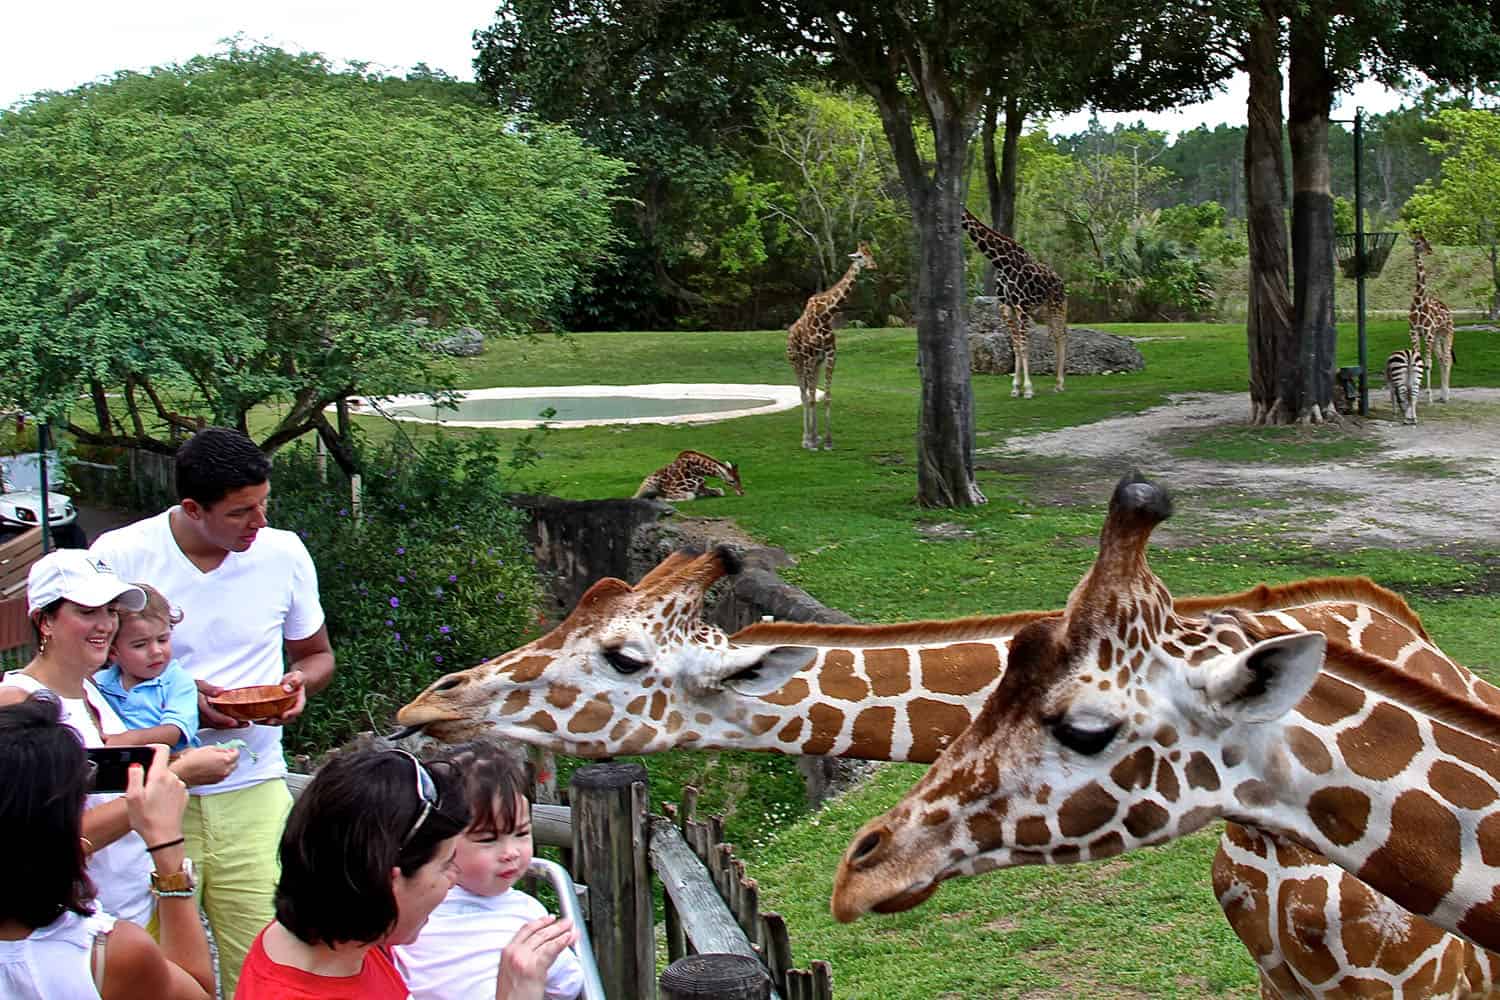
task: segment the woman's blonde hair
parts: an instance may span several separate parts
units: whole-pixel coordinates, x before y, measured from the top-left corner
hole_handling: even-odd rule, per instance
[[[161,622],[169,626],[176,626],[183,618],[183,612],[172,605],[163,594],[149,584],[136,583],[134,584],[146,594],[146,603],[140,611],[119,610],[119,619],[121,623],[134,618],[150,618]]]

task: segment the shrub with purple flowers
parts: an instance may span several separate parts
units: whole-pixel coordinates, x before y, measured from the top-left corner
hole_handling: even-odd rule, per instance
[[[299,724],[287,730],[288,752],[316,754],[345,742],[361,730],[392,728],[394,711],[444,672],[469,666],[519,645],[532,636],[541,592],[524,533],[524,517],[503,499],[506,458],[492,442],[438,437],[416,448],[402,444],[364,450],[364,490],[358,521],[350,513],[348,484],[330,462],[326,484],[316,472],[310,448],[285,448],[275,456],[273,525],[301,533],[318,568],[321,594],[339,667],[334,683],[310,702]]]

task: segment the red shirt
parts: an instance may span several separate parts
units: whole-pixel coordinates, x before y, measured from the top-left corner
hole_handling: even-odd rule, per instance
[[[409,992],[387,949],[377,946],[367,950],[360,974],[348,977],[330,977],[317,975],[272,961],[263,946],[264,929],[256,938],[245,960],[233,1000],[407,1000]]]

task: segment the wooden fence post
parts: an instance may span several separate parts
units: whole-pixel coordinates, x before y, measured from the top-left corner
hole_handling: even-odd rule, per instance
[[[675,961],[663,971],[660,980],[661,1000],[696,1000],[701,997],[716,1000],[768,1000],[771,990],[771,982],[761,964],[753,958],[735,954],[710,953],[688,956]]]
[[[646,816],[649,805],[646,768],[638,764],[601,763],[578,768],[572,775],[569,793],[572,815],[573,880],[587,885],[590,930],[601,981],[609,997],[651,1000],[655,993],[655,956],[650,872],[647,856]]]

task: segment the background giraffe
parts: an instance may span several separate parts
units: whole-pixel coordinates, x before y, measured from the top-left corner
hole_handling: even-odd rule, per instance
[[[732,463],[723,462],[705,453],[685,449],[671,462],[645,477],[633,496],[637,498],[654,498],[669,501],[685,501],[705,497],[725,495],[723,489],[705,485],[706,477],[718,478],[740,495],[744,493],[737,466]]]
[[[1033,392],[1029,371],[1028,341],[1031,313],[1041,310],[1053,342],[1056,361],[1056,391],[1063,391],[1066,360],[1066,328],[1067,302],[1064,282],[1051,268],[1037,260],[1015,240],[986,226],[966,209],[962,217],[962,226],[979,249],[994,265],[1001,319],[1009,325],[1015,365],[1011,395],[1032,398]]]
[[[1408,673],[1322,632],[1269,632],[1237,609],[1194,619],[1177,615],[1170,594],[1146,564],[1145,549],[1151,530],[1171,513],[1170,499],[1154,485],[1128,475],[1115,490],[1094,566],[1072,592],[1062,618],[1033,621],[1013,638],[1008,670],[975,721],[895,807],[856,833],[836,876],[832,905],[838,918],[908,909],[929,897],[945,878],[1017,865],[1096,859],[1183,836],[1219,815],[1315,849],[1402,907],[1487,949],[1500,945],[1500,871],[1488,860],[1500,856],[1500,690],[1478,683],[1463,697],[1443,671]]]
[[[1428,404],[1434,401],[1432,370],[1435,354],[1439,363],[1441,383],[1441,401],[1449,402],[1449,387],[1453,356],[1454,329],[1451,309],[1427,290],[1427,277],[1422,257],[1432,254],[1431,246],[1420,231],[1413,231],[1410,238],[1414,248],[1415,276],[1414,294],[1409,314],[1409,320],[1412,352],[1425,359]]]
[[[741,749],[929,763],[963,731],[1003,673],[1012,637],[1025,625],[1061,612],[1023,612],[1001,616],[877,626],[836,626],[787,623],[755,624],[729,637],[698,619],[705,591],[733,564],[732,555],[718,552],[700,556],[676,552],[633,588],[613,579],[596,585],[604,594],[586,599],[589,610],[537,643],[438,682],[401,712],[402,723],[439,720],[431,731],[450,739],[498,735],[556,751],[610,755],[687,748]],[[1409,995],[1461,997],[1494,983],[1493,956],[1400,909],[1320,856],[1258,831],[1231,825],[1222,838],[1212,873],[1221,907],[1262,972],[1265,997],[1337,999],[1369,995],[1355,983],[1406,984]],[[1266,631],[1315,631],[1384,654],[1406,672],[1481,684],[1428,641],[1418,618],[1400,597],[1362,578],[1331,578],[1175,601],[1174,612],[1193,616],[1228,607],[1249,611]],[[1442,975],[1423,975],[1433,955],[1442,958]],[[1307,925],[1307,913],[1320,914],[1315,928]]]
[[[822,449],[831,449],[831,388],[836,358],[836,341],[833,323],[835,313],[850,291],[859,273],[865,269],[876,269],[868,243],[860,242],[856,251],[850,255],[852,263],[842,278],[830,288],[809,298],[801,315],[790,327],[786,353],[796,375],[802,402],[803,428],[802,447],[813,451],[819,447],[816,407],[820,368],[822,372],[824,401]]]

